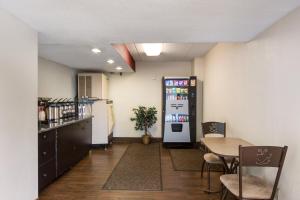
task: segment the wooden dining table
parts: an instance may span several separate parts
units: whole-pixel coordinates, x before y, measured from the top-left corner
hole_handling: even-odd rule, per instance
[[[239,148],[240,144],[242,146],[253,146],[252,144],[244,140],[239,138],[229,137],[205,137],[207,138],[202,138],[201,141],[206,147],[209,151],[219,156],[220,158],[223,162],[226,174],[230,174],[235,172],[238,166]]]

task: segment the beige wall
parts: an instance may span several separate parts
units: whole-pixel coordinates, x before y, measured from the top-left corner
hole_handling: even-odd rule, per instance
[[[193,75],[197,76],[198,80],[203,81],[204,79],[204,71],[205,67],[204,62],[204,58],[202,57],[196,57],[198,58],[194,58],[193,63],[192,71]]]
[[[11,15],[0,9],[0,23],[1,27],[0,36],[0,89],[1,93],[0,100],[0,156],[1,160],[0,169],[0,199],[11,200],[30,200],[37,199],[38,195],[38,167],[37,125],[37,76],[38,71],[37,62],[38,55],[37,42],[37,33],[28,26]]]
[[[71,98],[75,97],[77,93],[76,90],[76,76],[77,72],[75,69],[47,60],[43,58],[39,57],[38,60],[38,96],[41,97],[64,98]]]
[[[136,73],[128,73],[121,76],[117,74],[109,76],[109,91],[110,97],[114,102],[114,110],[116,122],[114,133],[114,137],[140,137],[142,132],[138,132],[134,130],[134,122],[129,121],[132,116],[132,108],[142,105],[147,106],[155,106],[158,111],[158,120],[155,126],[149,130],[154,137],[161,137],[161,122],[162,90],[161,92],[162,84],[162,76],[190,76],[192,72],[192,62],[137,62]]]
[[[300,94],[299,90],[300,82],[300,28],[299,24],[300,18],[300,8],[277,23],[252,41],[240,44],[228,43],[220,44],[213,48],[205,58],[204,97],[204,120],[226,121],[228,125],[228,135],[240,137],[258,145],[288,145],[289,148],[286,161],[281,179],[279,194],[279,199],[286,200],[295,200],[299,199],[300,193],[300,178],[299,174],[300,160],[299,152],[300,130]]]

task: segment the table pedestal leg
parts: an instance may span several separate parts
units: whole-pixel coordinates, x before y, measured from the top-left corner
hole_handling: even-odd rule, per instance
[[[237,160],[234,158],[232,158],[230,165],[230,167],[228,167],[227,163],[224,157],[220,156],[220,158],[222,161],[224,165],[226,175],[227,174],[234,174],[238,166]]]

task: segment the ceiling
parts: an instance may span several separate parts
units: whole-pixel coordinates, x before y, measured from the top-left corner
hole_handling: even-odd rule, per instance
[[[135,61],[160,61],[158,62],[167,61],[191,61],[196,57],[200,57],[206,54],[215,44],[216,43],[163,43],[162,46],[162,53],[158,56],[146,56],[143,49],[142,43],[132,43],[130,44],[126,44],[126,45],[129,50]]]
[[[48,59],[74,68],[88,70],[99,70],[109,72],[120,72],[114,68],[118,67],[116,66],[121,66],[123,68],[122,72],[131,72],[133,71],[123,59],[117,52],[110,44],[105,45],[101,44],[97,45],[63,44],[47,44],[39,43],[39,56],[43,57]],[[94,47],[101,49],[102,53],[96,54],[92,53],[91,50]],[[112,64],[105,62],[109,59],[112,59],[116,62]]]
[[[48,59],[76,68],[97,70],[114,71],[114,67],[118,65],[124,65],[124,71],[132,71],[111,46],[112,43],[127,43],[125,44],[154,42],[171,43],[199,43],[194,47],[202,50],[200,43],[233,42],[248,41],[294,9],[300,5],[300,0],[173,0],[68,0],[0,0],[0,6],[33,27],[39,34],[39,55]],[[98,47],[104,52],[99,55],[92,55],[90,51],[91,47]],[[182,54],[178,52],[173,54],[179,57],[188,58],[187,52],[183,50]],[[105,61],[110,58],[116,61],[114,65],[107,65]],[[207,44],[203,44],[205,50]]]

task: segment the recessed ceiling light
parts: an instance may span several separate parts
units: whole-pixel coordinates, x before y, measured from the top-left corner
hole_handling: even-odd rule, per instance
[[[114,69],[118,70],[120,70],[124,69],[120,66],[119,66]]]
[[[114,60],[110,59],[109,60],[108,58],[107,63],[112,64],[114,63]]]
[[[162,44],[160,43],[145,43],[143,44],[142,44],[144,51],[145,52],[147,56],[159,56],[162,50]]]
[[[94,48],[90,50],[92,51],[92,52],[96,54],[101,53],[101,50],[97,48]]]

